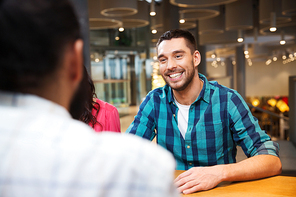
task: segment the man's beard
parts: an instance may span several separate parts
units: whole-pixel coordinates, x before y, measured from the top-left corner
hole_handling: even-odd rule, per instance
[[[188,72],[187,70],[187,73],[189,73],[189,76],[185,76],[185,80],[184,78],[185,81],[182,83],[184,84],[178,87],[174,87],[166,80],[164,76],[162,76],[162,77],[166,83],[167,84],[174,90],[177,91],[181,91],[185,90],[192,81],[194,77],[195,73],[193,68],[192,72]],[[169,73],[173,73],[171,72],[166,72],[166,74],[165,75],[169,77]],[[181,70],[183,71],[182,75],[186,74],[185,73],[184,69]],[[174,72],[177,70],[172,71]],[[184,77],[183,75],[182,77]],[[172,83],[173,85],[173,82]]]

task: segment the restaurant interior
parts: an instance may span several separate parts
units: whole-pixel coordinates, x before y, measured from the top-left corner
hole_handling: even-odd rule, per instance
[[[83,38],[85,42],[84,51],[85,56],[84,63],[92,77],[95,84],[97,97],[117,107],[121,118],[121,131],[124,132],[132,121],[139,105],[148,92],[155,88],[163,86],[165,83],[159,73],[159,67],[155,47],[158,37],[167,30],[180,28],[189,30],[197,39],[197,44],[202,60],[199,66],[199,72],[205,75],[208,79],[217,81],[221,84],[238,91],[246,101],[254,115],[259,121],[261,127],[270,135],[272,139],[279,142],[283,167],[283,172],[296,176],[296,156],[295,152],[296,138],[296,72],[296,0],[145,0],[89,0],[85,2],[77,0],[72,0],[75,4],[82,28]],[[245,155],[239,150],[238,160],[243,159]]]

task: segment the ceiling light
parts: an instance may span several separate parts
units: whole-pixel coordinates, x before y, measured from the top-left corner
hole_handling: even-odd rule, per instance
[[[155,16],[156,14],[155,9],[155,5],[154,0],[152,0],[150,6],[150,16]]]
[[[154,28],[151,32],[154,34],[158,33],[157,32],[156,28],[155,30]]]
[[[282,31],[281,34],[281,38],[280,43],[281,45],[285,45],[286,43],[286,42],[284,38],[284,31]]]
[[[276,25],[276,13],[275,12],[271,12],[270,15],[270,32],[275,32],[277,30]]]
[[[182,11],[180,14],[180,18],[179,22],[182,24],[185,23],[184,14]]]
[[[124,30],[123,26],[122,28],[121,26],[118,30],[121,32],[125,31]]]
[[[275,55],[273,58],[273,61],[277,61],[277,57]]]
[[[241,43],[242,42],[244,41],[243,38],[238,38],[237,41]]]
[[[156,14],[156,12],[150,12],[150,16],[155,16]]]
[[[269,59],[266,61],[266,65],[270,65],[270,64],[272,61],[273,60]]]
[[[285,40],[281,40],[280,43],[281,45],[285,45],[286,43],[286,41]]]
[[[249,54],[248,49],[248,45],[246,43],[244,46],[244,54],[247,55]]]
[[[242,29],[238,30],[238,35],[237,42],[241,42],[240,43],[244,41],[243,34],[242,30],[240,30]]]
[[[248,59],[248,65],[251,66],[252,66],[252,62],[251,59]]]

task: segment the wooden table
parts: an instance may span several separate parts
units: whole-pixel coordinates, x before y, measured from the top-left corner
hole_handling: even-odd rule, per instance
[[[192,194],[182,195],[185,197],[189,196],[218,197],[272,197],[276,197],[291,196],[296,197],[296,177],[288,176],[276,176],[257,180],[240,182],[223,182],[213,189],[206,191],[197,192]],[[185,171],[176,170],[175,177]]]

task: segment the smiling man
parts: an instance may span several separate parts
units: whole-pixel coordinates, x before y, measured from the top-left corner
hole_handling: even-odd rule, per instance
[[[158,144],[170,151],[174,155],[177,165],[177,170],[187,170],[176,178],[175,182],[181,192],[186,194],[198,191],[211,189],[223,181],[235,181],[250,180],[275,175],[281,173],[281,162],[278,156],[278,144],[272,141],[268,135],[260,128],[257,119],[253,117],[247,105],[241,96],[234,90],[230,89],[215,82],[209,82],[204,75],[198,73],[198,66],[201,60],[200,54],[197,50],[195,39],[190,32],[179,29],[165,32],[158,41],[157,46],[158,59],[160,64],[160,72],[167,85],[163,87],[155,89],[148,93],[141,105],[138,113],[126,132],[151,140],[155,137]],[[236,164],[237,145],[241,146],[248,159]]]

